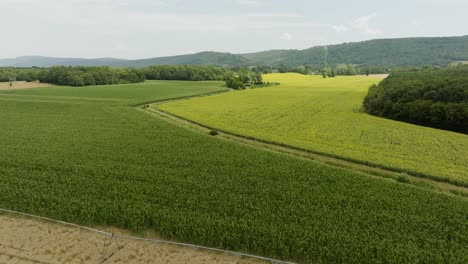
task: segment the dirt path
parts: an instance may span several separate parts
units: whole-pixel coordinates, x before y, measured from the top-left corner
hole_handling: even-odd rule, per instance
[[[273,143],[267,142],[252,138],[217,130],[218,136],[224,139],[234,141],[248,145],[272,151],[284,153],[319,162],[323,164],[346,169],[373,177],[376,177],[399,181],[433,191],[457,195],[468,199],[468,188],[445,182],[433,180],[428,178],[396,172],[382,168],[374,167],[358,163],[307,151]],[[150,105],[142,111],[156,115],[176,124],[204,133],[208,133],[213,129],[203,125],[158,109],[153,107],[163,102],[159,102]]]
[[[7,90],[26,89],[37,88],[42,87],[46,87],[53,86],[53,85],[45,83],[27,82],[20,81],[16,82],[11,82],[12,86],[10,88],[10,82],[0,82],[0,90]]]
[[[259,260],[242,258],[233,255],[169,244],[130,240],[120,238],[114,239],[106,235],[78,228],[20,216],[0,213],[0,263],[19,263],[23,264],[38,263],[42,264],[69,263],[162,263],[172,264],[193,263],[267,263]]]

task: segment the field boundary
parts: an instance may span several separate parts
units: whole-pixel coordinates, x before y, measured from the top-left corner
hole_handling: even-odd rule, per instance
[[[168,112],[155,107],[153,107],[167,102],[165,101],[151,103],[149,107],[143,106],[142,108],[148,112],[168,118],[176,123],[188,126],[207,133],[213,130],[218,132],[218,135],[226,139],[261,148],[308,159],[332,166],[349,169],[371,176],[396,180],[400,182],[413,185],[434,191],[449,193],[468,198],[468,183],[450,180],[445,178],[408,171],[357,160],[343,158],[339,156],[296,147],[272,141],[264,140],[249,136],[239,134],[209,126]]]
[[[283,261],[265,257],[234,251],[220,249],[197,245],[186,243],[172,241],[159,239],[155,239],[122,235],[118,235],[104,231],[80,225],[54,219],[21,212],[16,211],[7,209],[0,208],[0,213],[8,214],[32,218],[58,224],[77,228],[82,229],[110,237],[112,239],[120,239],[125,240],[144,241],[154,243],[159,243],[172,245],[186,247],[194,249],[199,249],[232,255],[238,257],[242,257],[255,259],[269,262],[279,264],[296,264],[293,262]]]
[[[186,100],[198,97],[203,97],[215,95],[233,91],[233,90],[228,88],[225,90],[217,91],[193,95],[176,97],[168,99],[166,99],[147,101],[132,103],[128,104],[129,106],[134,107],[143,107],[146,105],[150,105],[160,103],[166,103],[175,101]]]

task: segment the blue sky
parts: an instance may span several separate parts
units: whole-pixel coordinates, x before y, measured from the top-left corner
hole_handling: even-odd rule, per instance
[[[132,59],[174,55],[210,50],[237,53],[243,53],[274,49],[302,49],[314,46],[381,38],[411,37],[420,36],[445,36],[468,35],[468,30],[466,18],[468,11],[468,0],[394,0],[390,1],[368,0],[339,1],[335,0],[320,1],[310,0],[137,0],[0,0],[2,35],[0,43],[0,58],[6,58],[27,55],[38,55],[64,57],[115,57]]]

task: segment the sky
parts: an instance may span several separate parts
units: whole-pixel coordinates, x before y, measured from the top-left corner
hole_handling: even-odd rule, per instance
[[[382,38],[433,36],[453,36],[468,35],[467,19],[468,0],[340,0],[184,0],[0,0],[1,21],[0,58],[9,58],[28,55],[92,58],[110,57],[135,59],[186,54],[204,51],[215,51],[235,53],[245,53],[276,49],[303,49],[315,46]]]

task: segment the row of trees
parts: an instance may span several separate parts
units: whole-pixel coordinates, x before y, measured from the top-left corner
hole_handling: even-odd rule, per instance
[[[12,68],[0,68],[0,82],[24,81],[26,81],[30,82],[38,80],[38,77],[43,70],[39,68],[24,68],[20,69]]]
[[[347,64],[340,64],[334,67],[326,66],[325,67],[321,69],[321,75],[325,78],[332,78],[336,76],[349,76],[360,75],[381,74],[386,74],[392,71],[388,68],[382,67],[357,67],[353,65]]]
[[[37,81],[59,85],[78,86],[100,85],[134,83],[144,82],[146,79],[151,80],[176,80],[199,81],[210,81],[215,80],[222,81],[226,81],[227,87],[235,89],[243,89],[257,85],[263,84],[262,79],[261,71],[255,72],[245,68],[237,68],[229,69],[220,67],[206,66],[152,66],[140,69],[128,68],[94,67],[68,67],[58,66],[49,68],[0,68],[0,81],[6,82],[13,81]]]
[[[229,70],[224,68],[211,66],[151,66],[141,69],[141,71],[147,80],[178,80],[199,81],[220,80],[224,80],[225,77]]]
[[[370,114],[417,124],[461,132],[468,133],[468,65],[444,68],[435,68],[431,67],[420,69],[403,69],[393,71],[390,76],[379,84],[371,87],[364,101],[364,110]]]
[[[56,66],[58,67],[44,68],[0,68],[0,81],[6,82],[19,81],[26,81],[30,82],[35,81],[60,85],[75,86],[101,85],[112,84],[137,83],[145,81],[145,75],[139,70],[122,68],[100,67],[70,67]]]
[[[166,65],[162,66],[151,66],[141,69],[141,71],[144,75],[146,79],[153,80],[176,80],[199,81],[203,81],[224,80],[228,88],[236,89],[239,90],[260,85],[263,85],[262,74],[265,69],[261,70],[253,71],[250,69],[240,67],[228,69],[227,68],[210,66],[191,66],[185,65],[179,66]]]
[[[290,67],[283,65],[271,66],[261,65],[257,66],[249,67],[249,69],[255,72],[259,72],[265,74],[277,72],[281,73],[292,72],[298,73],[306,75],[321,74],[327,77],[332,77],[340,75],[349,76],[355,75],[374,74],[385,74],[390,72],[390,69],[385,67],[362,67],[354,65],[348,64],[339,64],[335,66],[330,66],[327,64],[323,67],[317,67],[309,65],[300,66],[294,67]]]
[[[44,71],[38,76],[39,81],[49,83],[61,85],[77,86],[100,85],[114,84],[137,83],[145,81],[145,76],[141,71],[134,69],[103,67],[53,67]]]

